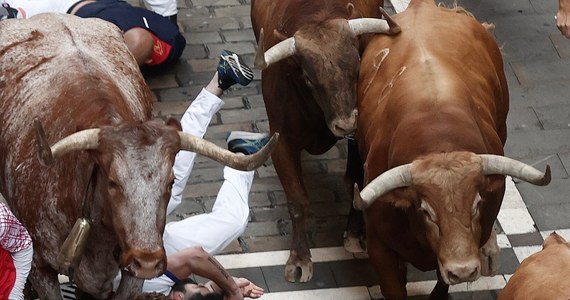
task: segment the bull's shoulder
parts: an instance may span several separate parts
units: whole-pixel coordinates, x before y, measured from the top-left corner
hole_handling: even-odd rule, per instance
[[[140,120],[148,117],[152,99],[150,92],[135,60],[125,43],[120,30],[114,24],[95,18],[82,18],[68,14],[47,13],[37,15],[27,19],[16,19],[4,20],[0,25],[0,80],[2,84],[14,88],[0,92],[4,97],[8,94],[16,98],[24,94],[35,102],[25,104],[31,106],[38,106],[54,102],[59,94],[70,94],[69,88],[76,86],[81,90],[97,90],[102,98],[106,98],[115,91],[113,95],[124,102],[123,106],[129,107],[129,111],[134,112]],[[98,97],[90,93],[91,98]],[[12,105],[20,105],[13,101]]]
[[[103,62],[102,57],[122,59],[131,56],[125,44],[120,31],[115,25],[97,18],[82,18],[71,15],[54,13],[46,13],[34,16],[28,19],[12,19],[3,21],[0,27],[0,47],[3,55],[12,55],[16,58],[24,60],[29,56],[51,58],[55,56],[64,57],[81,55],[87,59]]]

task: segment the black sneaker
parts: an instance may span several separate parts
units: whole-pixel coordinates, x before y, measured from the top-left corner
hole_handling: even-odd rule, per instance
[[[251,69],[246,65],[244,63],[240,57],[235,53],[227,50],[223,50],[221,56],[217,69],[218,73],[218,85],[222,90],[226,90],[235,83],[239,83],[240,85],[245,86],[250,83],[253,79],[253,73]]]
[[[0,20],[15,18],[17,18],[18,14],[18,10],[10,7],[10,5],[6,3],[2,3],[0,7]]]
[[[234,153],[242,153],[246,155],[253,154],[257,152],[266,145],[269,140],[269,134],[265,133],[257,133],[241,131],[232,131],[226,136],[226,140],[228,144],[228,150]]]

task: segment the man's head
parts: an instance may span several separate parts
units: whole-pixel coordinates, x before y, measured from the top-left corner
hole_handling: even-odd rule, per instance
[[[215,292],[212,289],[205,285],[196,283],[195,281],[189,278],[178,281],[173,287],[169,296],[172,300],[223,300],[223,295]]]

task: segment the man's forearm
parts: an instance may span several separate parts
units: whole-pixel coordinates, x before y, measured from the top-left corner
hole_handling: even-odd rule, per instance
[[[191,247],[193,248],[188,248],[168,257],[168,265],[167,269],[179,278],[186,278],[193,274],[209,279],[216,283],[227,295],[241,295],[241,291],[235,282],[233,278],[223,267],[217,260],[206,252],[200,247]]]

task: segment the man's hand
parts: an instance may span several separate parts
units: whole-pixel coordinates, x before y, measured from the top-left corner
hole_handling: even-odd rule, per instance
[[[559,9],[556,16],[556,24],[561,33],[567,38],[570,38],[570,0],[559,0]]]
[[[255,299],[260,297],[264,294],[264,290],[251,282],[248,279],[244,278],[238,278],[234,280],[236,281],[236,283],[240,289],[244,297],[254,298]]]

